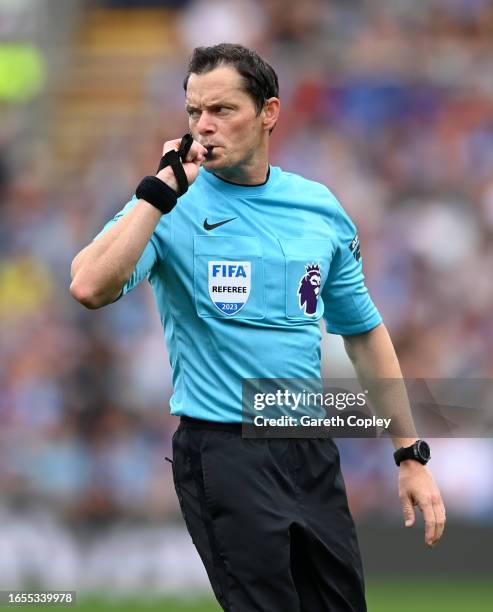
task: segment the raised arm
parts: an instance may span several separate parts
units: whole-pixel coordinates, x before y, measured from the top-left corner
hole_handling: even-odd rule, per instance
[[[70,292],[75,299],[88,308],[93,309],[99,308],[113,302],[119,295],[124,285],[130,277],[137,263],[150,239],[161,216],[161,212],[155,207],[143,200],[139,200],[133,208],[119,219],[112,227],[99,238],[78,253],[72,263]]]
[[[99,308],[113,302],[120,294],[124,285],[131,276],[162,215],[160,210],[143,199],[139,199],[135,205],[101,236],[83,249],[76,255],[72,263],[70,292],[74,298],[88,308],[93,309]],[[198,143],[194,141],[183,165],[189,184],[193,183],[197,176],[200,166],[204,160],[207,150]],[[155,176],[177,192],[178,186],[172,168],[168,165]],[[163,154],[172,150],[178,150],[181,140],[177,139],[164,143]]]

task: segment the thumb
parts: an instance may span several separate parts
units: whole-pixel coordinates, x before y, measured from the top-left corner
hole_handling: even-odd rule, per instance
[[[410,527],[414,525],[415,519],[415,514],[414,507],[409,497],[406,497],[402,503],[403,508],[404,522],[406,527]]]

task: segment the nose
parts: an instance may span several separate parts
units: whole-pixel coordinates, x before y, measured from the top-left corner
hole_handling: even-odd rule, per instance
[[[201,136],[202,135],[214,133],[216,130],[216,128],[211,115],[207,110],[202,111],[198,120],[196,124],[196,128]]]

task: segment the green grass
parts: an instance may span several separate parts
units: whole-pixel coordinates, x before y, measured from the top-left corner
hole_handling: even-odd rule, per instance
[[[407,582],[402,577],[395,581],[368,581],[367,592],[368,612],[491,612],[493,608],[493,581],[485,579],[475,580],[463,580],[452,578],[448,581],[444,580],[418,580],[411,576]]]
[[[367,590],[368,612],[491,612],[493,608],[493,582],[486,579],[478,580],[458,580],[454,578],[449,581],[443,580],[418,580],[411,576],[407,582],[401,578],[397,580],[368,580]],[[116,601],[108,600],[79,598],[79,602],[72,609],[77,612],[221,612],[217,604],[211,599],[186,600],[170,599],[151,600],[144,598],[140,599],[136,598]],[[6,610],[32,610],[33,606],[1,606]],[[42,606],[42,610],[71,610],[67,608],[50,606]],[[288,611],[271,611],[275,612],[290,612]]]

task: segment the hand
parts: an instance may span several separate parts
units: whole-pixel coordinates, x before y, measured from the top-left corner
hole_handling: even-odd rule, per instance
[[[405,523],[406,528],[415,524],[415,513],[414,506],[416,505],[422,510],[425,526],[425,544],[431,547],[437,544],[443,534],[445,525],[445,509],[439,489],[429,468],[414,460],[405,460],[400,463],[399,472],[399,497],[402,504]]]
[[[183,164],[184,169],[188,180],[190,186],[197,178],[200,167],[205,160],[207,153],[207,149],[194,140]],[[177,192],[178,190],[178,185],[172,169],[168,166],[159,171],[156,176]],[[181,138],[165,142],[163,149],[163,155],[172,150],[178,151],[181,142]]]

